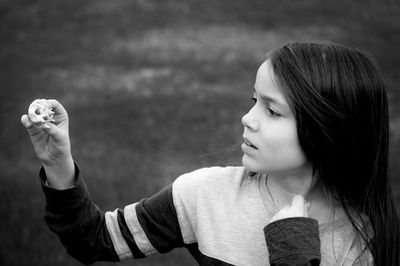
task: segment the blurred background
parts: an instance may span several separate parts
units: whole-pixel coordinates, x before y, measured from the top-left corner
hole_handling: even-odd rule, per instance
[[[80,165],[93,198],[101,208],[109,210],[129,204],[154,193],[181,174],[201,167],[213,165],[239,165],[241,156],[240,146],[242,130],[241,117],[251,106],[250,96],[257,68],[268,50],[289,41],[300,40],[329,40],[368,51],[374,56],[384,74],[389,92],[391,123],[391,171],[393,188],[398,207],[400,203],[400,68],[400,6],[393,0],[339,0],[335,1],[315,0],[250,0],[157,1],[153,0],[85,0],[0,0],[0,200],[0,265],[31,265],[52,266],[81,265],[66,253],[55,235],[48,230],[43,219],[44,200],[37,176],[40,164],[35,156],[26,131],[20,124],[20,115],[25,113],[31,101],[37,98],[57,98],[69,112],[73,156]],[[157,255],[143,260],[114,263],[99,262],[94,265],[188,265],[195,265],[194,260],[183,250],[176,250],[167,255]]]

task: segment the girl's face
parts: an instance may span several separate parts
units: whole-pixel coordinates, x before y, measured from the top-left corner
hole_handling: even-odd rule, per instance
[[[277,85],[271,64],[268,59],[259,68],[257,74],[254,89],[254,94],[253,98],[255,103],[248,113],[243,116],[242,121],[244,128],[243,138],[244,142],[241,147],[244,153],[242,160],[244,168],[252,172],[275,174],[299,174],[304,171],[309,172],[311,168],[299,143],[295,118],[281,90]]]

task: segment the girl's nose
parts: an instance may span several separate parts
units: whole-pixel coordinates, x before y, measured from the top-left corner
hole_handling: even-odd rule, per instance
[[[258,124],[257,122],[252,115],[250,110],[249,112],[242,117],[242,122],[243,126],[249,129],[254,131],[258,130]]]

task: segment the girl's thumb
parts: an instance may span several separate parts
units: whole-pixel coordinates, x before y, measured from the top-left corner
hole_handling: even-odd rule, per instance
[[[60,129],[55,125],[51,123],[48,123],[48,127],[38,128],[33,125],[28,116],[29,115],[24,114],[21,118],[21,123],[24,125],[31,137],[33,137],[38,134],[42,131],[46,134],[55,139],[56,141],[61,139]]]

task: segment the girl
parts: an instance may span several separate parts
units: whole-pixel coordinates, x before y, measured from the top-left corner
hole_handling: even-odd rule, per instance
[[[84,263],[91,263],[97,260],[117,261],[131,257],[140,258],[158,252],[165,253],[176,247],[186,247],[201,265],[399,265],[399,233],[397,218],[388,180],[388,110],[386,93],[381,76],[374,65],[361,52],[338,45],[309,43],[291,43],[271,51],[257,72],[253,94],[254,106],[243,118],[243,167],[214,167],[201,169],[178,177],[172,184],[151,197],[112,212],[103,213],[90,199],[80,170],[73,160],[70,148],[67,111],[56,100],[47,100],[55,113],[54,122],[49,128],[39,129],[33,126],[27,115],[22,116],[21,121],[28,130],[36,152],[43,164],[40,174],[43,189],[46,196],[46,220],[51,230],[57,233],[69,253]]]

